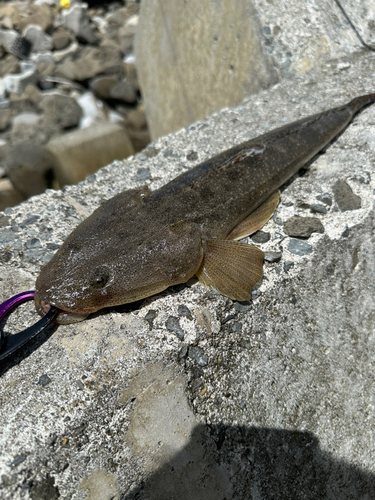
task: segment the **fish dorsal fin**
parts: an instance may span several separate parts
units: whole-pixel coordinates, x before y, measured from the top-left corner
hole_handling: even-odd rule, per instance
[[[250,299],[251,288],[261,279],[264,255],[262,251],[255,246],[227,240],[203,240],[203,247],[204,255],[202,265],[196,274],[200,282],[217,290],[222,294],[234,300],[245,301]]]
[[[229,240],[239,240],[248,236],[254,233],[263,227],[270,218],[275,210],[279,202],[280,196],[280,192],[276,191],[261,205],[245,219],[232,229],[227,238]]]

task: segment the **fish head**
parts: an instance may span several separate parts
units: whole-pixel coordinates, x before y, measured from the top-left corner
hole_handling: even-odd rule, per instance
[[[162,226],[151,231],[145,231],[143,235],[133,231],[127,234],[114,230],[107,232],[103,226],[101,231],[87,230],[87,219],[84,227],[78,226],[48,263],[41,270],[36,282],[35,303],[37,311],[42,315],[46,314],[52,305],[61,310],[56,323],[65,324],[80,321],[89,315],[103,308],[133,302],[155,294],[173,285],[185,282],[195,274],[203,259],[203,253],[200,229],[196,224],[185,222]]]

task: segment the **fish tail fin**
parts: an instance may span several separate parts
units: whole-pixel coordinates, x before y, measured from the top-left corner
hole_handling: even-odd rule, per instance
[[[348,105],[351,108],[353,115],[355,114],[362,109],[362,108],[375,102],[375,93],[371,93],[366,95],[360,96],[352,100]]]

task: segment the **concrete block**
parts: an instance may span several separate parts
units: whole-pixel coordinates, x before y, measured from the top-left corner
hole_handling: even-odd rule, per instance
[[[89,175],[94,173],[101,167],[111,162],[116,159],[123,159],[134,153],[134,149],[124,128],[117,124],[109,123],[102,123],[96,125],[72,132],[53,139],[47,144],[47,148],[52,155],[54,162],[56,175],[61,185],[70,184],[74,184],[84,179]]]

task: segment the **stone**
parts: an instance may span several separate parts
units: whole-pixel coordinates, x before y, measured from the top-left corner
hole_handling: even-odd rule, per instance
[[[77,126],[82,116],[82,109],[75,99],[65,95],[59,94],[53,94],[44,96],[39,104],[39,106],[43,112],[47,120],[58,125],[61,129],[71,128]]]
[[[21,73],[17,74],[9,74],[4,76],[3,80],[6,88],[8,92],[13,93],[20,94],[25,90],[26,86],[37,81],[36,70],[35,66],[33,64],[29,64]]]
[[[302,240],[298,239],[291,238],[289,242],[288,247],[289,252],[290,252],[296,255],[302,256],[310,254],[312,251],[312,245]]]
[[[38,25],[29,24],[23,32],[23,36],[31,45],[31,50],[34,52],[42,52],[49,51],[53,48],[52,38]]]
[[[56,69],[55,74],[57,76],[62,76],[74,80],[80,81],[89,79],[101,74],[121,74],[123,70],[121,56],[119,49],[112,45],[104,45],[99,47],[86,47],[81,50],[78,57],[74,58],[74,60],[70,57],[66,58]]]
[[[265,232],[261,230],[260,230],[255,233],[256,234],[251,235],[251,240],[255,243],[260,243],[260,244],[268,242],[270,239],[270,234],[269,232]]]
[[[347,182],[343,180],[337,180],[333,187],[333,191],[336,202],[339,208],[342,212],[354,210],[361,208],[361,198],[353,192],[351,188]]]
[[[135,50],[139,80],[145,104],[152,140],[183,127],[223,107],[236,105],[246,97],[276,83],[278,78],[269,56],[262,48],[260,36],[260,28],[251,3],[242,1],[213,3],[209,0],[194,0],[187,3],[182,0],[169,0],[162,5],[150,0],[143,0],[141,4],[140,17],[135,42]]]
[[[71,31],[80,39],[90,44],[96,44],[98,41],[91,28],[89,24],[89,18],[87,15],[87,3],[76,3],[71,7],[62,11],[62,16],[65,23],[65,27]]]
[[[294,216],[287,220],[284,224],[284,232],[288,235],[297,238],[309,238],[313,232],[324,233],[324,227],[319,219],[311,217],[304,217]]]
[[[60,27],[53,31],[52,35],[52,39],[53,49],[58,51],[59,50],[65,49],[70,44],[72,40],[72,36],[68,31],[61,27]]]
[[[323,193],[325,194],[317,195],[316,198],[317,200],[322,202],[329,206],[333,205],[332,204],[332,199],[330,194],[328,193]]]
[[[116,124],[103,123],[69,133],[57,138],[53,139],[48,143],[47,147],[53,156],[56,175],[61,185],[70,184],[75,184],[95,172],[101,167],[109,163],[115,159],[122,159],[134,153],[133,147],[123,127]]]
[[[0,42],[5,50],[10,53],[20,58],[25,58],[29,56],[31,48],[31,44],[14,30],[0,30]]]
[[[124,82],[119,82],[111,87],[109,93],[111,98],[132,104],[136,102],[137,96],[134,88],[129,82],[123,81]]]
[[[79,42],[74,41],[65,48],[61,50],[57,50],[53,52],[53,58],[56,63],[59,63],[70,56],[77,56],[77,55],[80,51],[80,47],[78,43]]]
[[[41,193],[50,186],[51,175],[51,171],[53,167],[53,163],[50,155],[44,147],[34,143],[29,142],[25,142],[18,145],[13,149],[6,162],[6,168],[7,174],[14,187],[24,196],[27,197]]]
[[[12,3],[2,3],[0,6],[0,19],[2,24],[4,24],[4,19],[10,20],[10,24],[6,27],[9,29],[13,29],[12,28],[17,26],[21,19],[21,13],[17,5],[16,5]]]
[[[14,187],[9,179],[0,179],[0,210],[3,211],[8,207],[12,207],[20,203],[25,200],[25,196],[24,196],[17,190]]]
[[[24,142],[31,141],[37,144],[44,144],[55,134],[60,130],[56,125],[46,120],[38,114],[31,112],[23,112],[13,120],[12,128],[10,134],[10,140],[13,146],[18,145]]]
[[[324,206],[320,204],[312,204],[310,207],[310,211],[313,213],[317,213],[325,215],[326,213],[327,215],[327,208]]]
[[[9,108],[4,108],[6,109],[0,109],[0,132],[5,130],[10,124],[11,118],[11,112]]]
[[[166,327],[168,331],[176,335],[180,340],[184,340],[184,332],[181,327],[178,318],[174,316],[170,316],[166,322]]]
[[[34,13],[27,17],[23,17],[20,21],[18,25],[18,29],[22,32],[26,26],[31,25],[29,24],[35,25],[39,25],[45,33],[52,27],[53,20],[52,11],[50,7],[46,4],[42,4],[35,9]]]
[[[104,99],[110,99],[110,91],[113,86],[120,82],[116,76],[108,76],[99,76],[95,78],[90,81],[90,88],[99,98]]]
[[[125,58],[124,63],[125,77],[127,82],[131,84],[135,91],[139,91],[140,89],[138,77],[138,75],[135,62],[131,62]]]
[[[80,122],[79,127],[82,128],[88,127],[94,124],[94,123],[107,121],[106,116],[100,103],[94,96],[91,92],[86,92],[76,99],[81,108],[83,113]]]
[[[0,69],[0,77],[2,77],[10,73],[12,74],[20,72],[20,68],[19,64],[18,59],[11,54],[7,54],[2,60],[1,58]]]
[[[266,251],[264,254],[264,260],[271,263],[275,263],[280,262],[282,256],[282,252]]]

